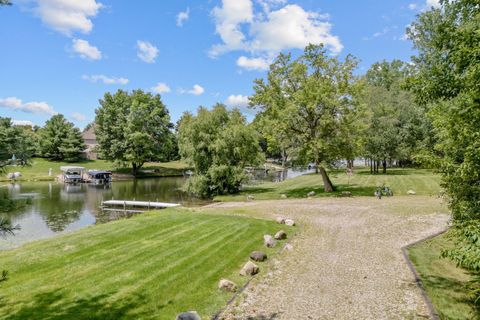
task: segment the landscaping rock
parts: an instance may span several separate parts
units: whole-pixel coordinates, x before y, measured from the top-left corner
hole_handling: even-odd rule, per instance
[[[280,198],[281,196],[281,199],[287,199],[287,195],[285,194],[281,194]]]
[[[255,199],[253,195],[248,195],[247,197],[247,201],[253,201]]]
[[[266,247],[268,247],[272,248],[276,246],[276,242],[274,238],[270,235],[264,235],[264,243]]]
[[[252,276],[258,273],[259,272],[259,268],[257,265],[250,261],[248,261],[240,271],[240,275],[245,276]]]
[[[314,197],[316,193],[313,191],[312,191],[308,193],[307,196],[309,198]]]
[[[285,222],[286,225],[291,226],[295,226],[295,224],[294,220],[290,219],[286,219]]]
[[[291,251],[293,250],[293,246],[290,244],[286,244],[283,249],[283,251]]]
[[[259,251],[253,251],[250,255],[250,257],[252,260],[262,262],[266,260],[267,259],[267,255],[263,252]]]
[[[229,280],[225,279],[221,279],[219,282],[218,288],[225,291],[234,292],[237,290],[237,285],[233,282]]]
[[[341,194],[342,197],[352,197],[352,193],[349,191],[343,191]]]
[[[281,217],[277,217],[279,218],[276,218],[276,222],[280,224],[285,224],[285,219]]]
[[[287,234],[282,230],[281,230],[277,232],[274,237],[277,240],[283,240],[287,238]]]
[[[413,190],[408,190],[407,193],[409,195],[416,195],[416,192]]]
[[[176,320],[201,320],[201,318],[196,311],[190,311],[188,312],[183,312],[177,315]]]

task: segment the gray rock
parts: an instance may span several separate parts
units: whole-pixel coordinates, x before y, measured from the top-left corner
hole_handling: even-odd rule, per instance
[[[274,238],[270,235],[264,235],[264,243],[266,247],[268,247],[272,248],[276,246],[276,242]]]
[[[259,268],[257,265],[250,261],[248,261],[243,267],[240,271],[240,275],[245,276],[252,276],[258,273],[259,272]]]
[[[291,251],[293,250],[293,246],[290,244],[286,244],[283,249],[283,251]]]
[[[287,195],[285,194],[281,194],[280,198],[281,196],[281,199],[287,199]]]
[[[413,190],[408,190],[407,193],[409,195],[416,195],[416,192]]]
[[[308,193],[307,196],[308,197],[310,198],[315,196],[316,193],[313,191],[312,191]]]
[[[280,224],[285,224],[285,219],[281,217],[277,217],[279,218],[276,218],[276,222]]]
[[[287,238],[287,234],[282,230],[279,231],[275,234],[274,239],[279,240],[283,240]]]
[[[253,201],[255,199],[253,195],[248,195],[247,197],[247,201]]]
[[[343,191],[341,194],[342,197],[352,197],[352,193],[349,191]]]
[[[262,262],[266,260],[267,259],[267,255],[263,252],[259,251],[253,251],[250,255],[250,257],[252,260]]]
[[[237,290],[237,285],[233,282],[229,280],[225,279],[222,279],[219,281],[218,288],[225,291],[234,292]]]
[[[295,226],[295,224],[294,220],[290,219],[286,219],[285,222],[286,225],[291,226]]]
[[[176,320],[201,320],[201,318],[196,311],[190,311],[188,312],[183,312],[177,315]]]

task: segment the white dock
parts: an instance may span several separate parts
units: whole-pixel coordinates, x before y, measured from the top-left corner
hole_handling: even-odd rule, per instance
[[[120,206],[124,208],[129,207],[136,207],[141,208],[154,209],[167,208],[180,206],[180,204],[174,203],[153,202],[147,201],[136,201],[116,200],[108,200],[106,201],[102,201],[102,207],[115,206]]]

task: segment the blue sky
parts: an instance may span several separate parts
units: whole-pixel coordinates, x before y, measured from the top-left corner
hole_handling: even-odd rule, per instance
[[[0,116],[41,125],[54,113],[61,113],[81,128],[94,119],[95,111],[104,92],[139,89],[160,93],[169,110],[173,121],[177,121],[184,111],[193,111],[200,105],[209,107],[218,101],[248,111],[245,106],[252,91],[253,79],[266,76],[265,68],[277,53],[289,51],[296,53],[307,43],[324,43],[332,55],[344,56],[349,53],[362,60],[358,72],[363,73],[374,61],[400,59],[408,61],[413,53],[411,42],[404,38],[405,28],[421,11],[439,4],[434,0],[342,0],[212,0],[208,1],[166,0],[159,1],[67,0],[12,0],[14,6],[0,7],[0,42],[2,46],[0,65]]]

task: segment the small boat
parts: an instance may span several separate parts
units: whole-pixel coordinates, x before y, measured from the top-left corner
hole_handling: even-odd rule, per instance
[[[112,180],[111,175],[113,174],[109,171],[93,170],[89,170],[87,173],[89,182],[93,184],[107,184],[111,182]]]
[[[72,166],[63,166],[59,168],[61,169],[59,170],[63,171],[62,179],[64,183],[73,184],[84,182],[82,177],[85,169],[84,167]]]

